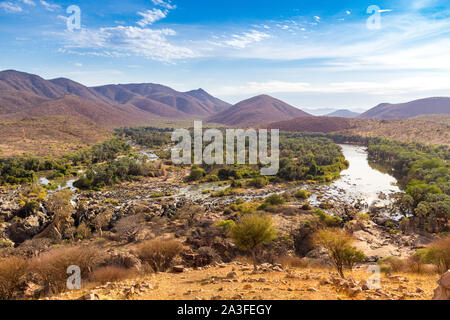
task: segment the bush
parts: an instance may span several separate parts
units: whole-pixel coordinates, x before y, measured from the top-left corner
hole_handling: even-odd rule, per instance
[[[320,222],[322,222],[325,226],[330,227],[336,227],[341,225],[342,223],[342,219],[336,216],[332,216],[319,209],[317,209],[316,211],[315,209],[315,213],[319,218]]]
[[[350,245],[353,239],[346,232],[341,229],[333,228],[324,229],[317,232],[314,237],[314,243],[325,248],[329,253],[331,259],[341,277],[344,278],[344,272],[343,274],[344,267],[352,268],[354,264],[365,260],[365,255],[360,251]]]
[[[42,254],[33,260],[31,264],[33,270],[41,281],[47,293],[51,292],[55,293],[63,291],[66,287],[66,281],[68,277],[67,268],[72,265],[78,266],[81,271],[81,277],[85,279],[96,265],[100,263],[102,259],[102,255],[96,248],[90,247],[60,247]]]
[[[265,203],[269,205],[281,205],[285,203],[286,201],[286,200],[282,195],[278,194],[274,194],[272,195],[271,195],[264,200]]]
[[[267,178],[268,177],[257,177],[249,181],[249,185],[254,187],[257,188],[262,188],[266,186],[269,182]]]
[[[310,196],[310,194],[305,190],[297,190],[299,191],[295,192],[294,197],[296,197],[298,199],[302,199],[304,200],[309,198]]]
[[[418,250],[418,253],[422,258],[425,263],[430,263],[435,264],[440,272],[443,273],[450,269],[450,236],[448,236],[435,241],[432,243],[425,249]]]
[[[298,257],[299,256],[284,256],[280,258],[279,258],[277,262],[282,265],[286,268],[305,268],[309,266],[309,263],[307,259]]]
[[[15,293],[20,287],[23,283],[27,274],[28,268],[28,261],[24,259],[16,257],[10,257],[4,258],[0,262],[0,300],[9,300],[13,298]]]
[[[217,175],[213,174],[210,175],[209,174],[206,178],[206,181],[209,182],[215,182],[219,181],[219,177]]]
[[[154,239],[145,242],[141,244],[137,250],[137,254],[142,261],[150,266],[154,272],[162,271],[166,271],[170,267],[173,260],[182,250],[182,247],[179,241],[174,240]]]
[[[95,270],[91,273],[89,278],[91,282],[104,284],[108,282],[115,282],[131,278],[136,275],[134,270],[115,266],[105,266]]]
[[[238,248],[245,251],[249,251],[252,257],[255,270],[257,265],[257,256],[256,258],[257,251],[261,246],[269,243],[276,238],[276,230],[273,224],[271,217],[254,214],[250,214],[242,217],[239,222],[234,225],[231,230],[231,235],[234,242]]]
[[[200,260],[200,265],[197,265],[200,267],[208,265],[212,264],[211,263],[219,261],[220,259],[217,253],[213,248],[209,247],[200,247],[197,251],[198,256],[199,254]]]
[[[193,167],[189,176],[189,180],[192,181],[197,181],[203,178],[206,174],[205,170],[200,168],[197,168]]]
[[[219,222],[215,225],[224,233],[229,233],[234,226],[235,226],[235,222],[232,220],[224,220]]]
[[[401,272],[406,271],[407,266],[404,260],[401,259],[397,257],[390,256],[379,260],[377,262],[378,265],[383,266],[387,273],[396,272]]]

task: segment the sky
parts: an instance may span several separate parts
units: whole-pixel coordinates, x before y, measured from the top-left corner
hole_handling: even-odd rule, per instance
[[[330,1],[208,0],[112,0],[106,1],[0,0],[0,70],[12,69],[37,74],[47,79],[66,77],[89,86],[117,83],[160,83],[181,91],[203,88],[213,95],[232,103],[260,94],[269,94],[299,108],[342,108],[359,111],[365,110],[383,102],[398,103],[431,96],[450,96],[450,0],[425,0],[369,1],[351,0]]]

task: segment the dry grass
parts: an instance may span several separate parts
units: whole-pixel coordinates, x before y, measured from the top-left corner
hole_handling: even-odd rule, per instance
[[[151,267],[153,271],[165,271],[170,267],[173,260],[181,251],[182,247],[179,241],[173,240],[157,239],[153,239],[145,242],[140,245],[137,250],[137,254],[142,261]]]
[[[37,275],[47,292],[59,292],[65,290],[66,282],[68,277],[67,270],[68,267],[74,265],[79,267],[81,271],[81,277],[85,279],[95,266],[101,261],[102,257],[98,250],[92,247],[60,247],[44,253],[31,261],[31,271]]]
[[[0,262],[0,300],[8,300],[13,297],[15,292],[18,288],[23,282],[28,270],[28,261],[22,258],[14,257],[9,257],[7,258],[3,258]]]
[[[135,270],[114,266],[107,266],[96,269],[90,274],[89,281],[96,283],[104,284],[108,282],[115,282],[120,281],[131,278],[136,276]]]

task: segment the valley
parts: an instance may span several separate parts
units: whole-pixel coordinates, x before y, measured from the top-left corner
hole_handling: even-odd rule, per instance
[[[405,106],[384,105],[360,116],[342,110],[329,116],[314,116],[271,96],[261,95],[230,105],[201,89],[182,92],[157,84],[125,84],[88,87],[65,78],[46,80],[38,76],[14,71],[3,71],[0,76],[0,298],[5,299],[293,299],[430,299],[446,293],[446,288],[435,291],[437,281],[449,268],[450,186],[449,114],[423,114],[419,105],[428,100],[416,102],[413,114],[397,115]],[[279,129],[279,170],[272,176],[262,175],[262,162],[238,164],[236,151],[230,164],[174,164],[172,154],[172,132],[179,127],[193,132],[193,119],[204,121],[204,130],[213,128],[223,135],[229,128]],[[67,264],[81,267],[82,290],[66,290]],[[372,269],[376,271],[383,286],[375,288],[368,285]],[[446,110],[446,100],[437,99],[431,112]],[[174,283],[181,283],[182,290],[173,291]],[[186,150],[194,149],[194,140]]]

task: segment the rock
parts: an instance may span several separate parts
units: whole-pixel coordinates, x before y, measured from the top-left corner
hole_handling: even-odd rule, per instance
[[[319,292],[319,290],[315,288],[308,288],[307,291],[310,292]]]
[[[348,287],[346,290],[346,294],[347,292],[348,296],[353,297],[360,293],[361,291],[362,293],[362,289],[359,287]]]
[[[98,294],[94,293],[90,293],[86,294],[79,298],[78,300],[99,300],[99,298]]]
[[[247,290],[252,289],[252,285],[251,284],[247,284],[242,288],[245,290]]]
[[[433,300],[450,300],[450,270],[448,270],[437,282],[439,286],[435,289],[434,293]]]
[[[184,272],[185,271],[185,267],[181,265],[176,265],[178,266],[175,266],[172,268],[173,272],[180,273]]]
[[[232,279],[237,276],[236,272],[232,271],[233,272],[229,272],[226,277],[226,278],[231,279]]]
[[[364,292],[365,291],[370,290],[369,286],[365,283],[364,283],[361,288]]]

